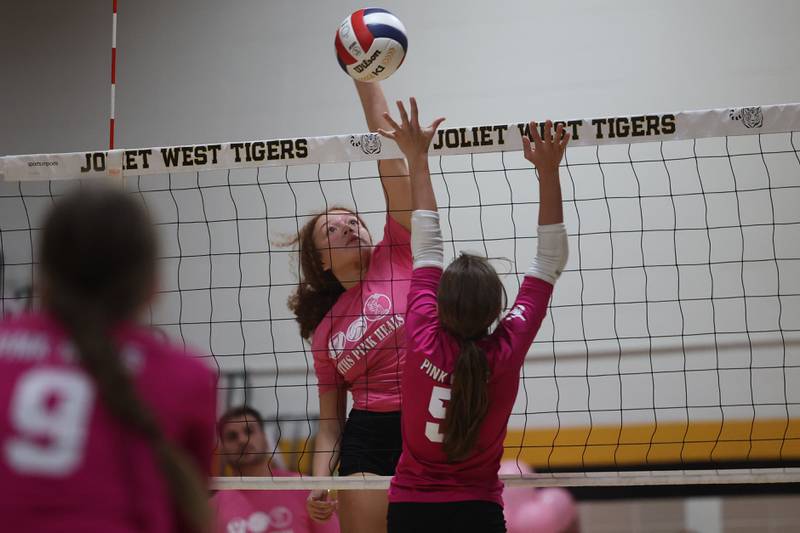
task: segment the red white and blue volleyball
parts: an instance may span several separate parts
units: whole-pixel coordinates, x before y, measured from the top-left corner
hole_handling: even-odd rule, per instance
[[[354,12],[343,21],[336,32],[335,45],[338,62],[344,71],[354,79],[364,82],[374,82],[388,78],[400,67],[406,55],[408,43],[405,27],[397,17],[385,9],[377,8],[366,8]]]

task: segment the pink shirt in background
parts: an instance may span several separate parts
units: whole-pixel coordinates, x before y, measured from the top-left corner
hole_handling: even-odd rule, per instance
[[[343,293],[315,330],[311,342],[320,395],[342,386],[351,390],[355,409],[383,412],[400,411],[400,380],[406,349],[404,327],[408,291],[410,286],[412,263],[410,244],[410,232],[387,214],[384,238],[373,250],[368,270],[362,282]]]
[[[215,515],[214,533],[339,533],[339,524],[335,514],[327,522],[315,522],[307,515],[306,502],[309,491],[297,490],[266,491],[246,490],[218,491],[211,500],[211,505]],[[272,475],[277,476],[297,476],[297,473],[272,468]]]
[[[113,418],[98,398],[94,381],[75,363],[70,344],[59,324],[44,314],[31,314],[0,322],[0,507],[4,531],[108,533],[137,532],[164,533],[177,531],[177,515],[165,481],[148,441]],[[130,324],[119,328],[115,335],[141,398],[149,405],[168,439],[189,453],[204,476],[208,476],[214,440],[216,378],[202,362],[144,328]]]
[[[442,449],[440,428],[450,396],[450,381],[459,353],[458,342],[442,329],[438,319],[436,294],[442,270],[434,266],[414,269],[408,301],[407,323],[408,347],[402,385],[404,390],[414,392],[404,396],[402,414],[403,449],[389,492],[389,502],[446,502],[476,500],[491,501],[502,505],[502,486],[498,473],[508,421],[518,390],[521,365],[545,315],[553,287],[551,283],[526,275],[511,311],[505,316],[492,334],[478,343],[487,355],[491,374],[488,384],[489,410],[480,428],[475,452],[465,460],[457,463],[449,463]]]

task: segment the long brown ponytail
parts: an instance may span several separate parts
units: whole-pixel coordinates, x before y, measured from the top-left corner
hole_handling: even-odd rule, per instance
[[[445,330],[455,337],[460,345],[460,352],[453,372],[451,394],[443,426],[444,433],[443,450],[451,462],[463,460],[472,452],[476,444],[480,427],[488,411],[489,405],[487,385],[490,372],[486,355],[476,342],[487,334],[488,329],[497,318],[505,304],[505,293],[504,288],[495,270],[485,258],[468,254],[463,254],[450,264],[442,275],[437,294],[439,318]]]
[[[153,287],[156,274],[156,237],[144,209],[123,191],[104,186],[92,185],[70,193],[55,204],[44,223],[40,252],[43,287],[43,305],[66,329],[75,346],[75,352],[82,366],[95,382],[101,402],[120,423],[145,437],[151,445],[183,522],[194,531],[206,531],[211,523],[205,483],[192,459],[166,439],[152,411],[139,396],[110,334],[112,328],[122,321],[133,318],[146,302]]]

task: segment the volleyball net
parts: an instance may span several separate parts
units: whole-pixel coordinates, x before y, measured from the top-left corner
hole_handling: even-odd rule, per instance
[[[562,122],[573,137],[561,167],[565,222],[569,236],[570,259],[553,295],[549,312],[523,366],[518,396],[509,424],[504,457],[533,467],[540,473],[504,477],[507,484],[547,484],[780,483],[800,480],[800,306],[800,103],[707,111],[610,117]],[[161,237],[159,297],[149,313],[152,325],[199,350],[219,373],[222,406],[249,405],[264,413],[274,444],[271,454],[289,468],[308,473],[318,421],[317,388],[310,348],[302,339],[286,300],[297,285],[297,252],[282,245],[311,216],[331,206],[349,206],[364,219],[377,243],[385,220],[385,205],[375,160],[403,157],[394,143],[373,133],[327,137],[284,139],[0,158],[0,245],[3,257],[0,312],[15,313],[31,304],[36,271],[35,249],[43,214],[56,196],[88,179],[114,177],[146,204]],[[537,184],[534,170],[521,154],[521,136],[529,127],[524,123],[440,129],[430,150],[430,165],[442,221],[447,261],[463,249],[493,258],[512,301],[536,249]],[[383,488],[389,479],[303,478],[219,478],[219,488]]]

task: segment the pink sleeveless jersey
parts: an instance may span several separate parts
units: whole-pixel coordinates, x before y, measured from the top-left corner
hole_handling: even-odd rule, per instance
[[[489,410],[482,423],[474,452],[461,462],[449,463],[442,449],[441,427],[451,393],[451,378],[459,352],[458,342],[441,328],[438,318],[436,294],[442,270],[433,266],[414,270],[408,301],[407,323],[408,349],[403,377],[403,389],[415,392],[404,396],[402,415],[403,450],[389,492],[389,502],[447,502],[476,500],[491,501],[502,505],[502,486],[498,474],[509,417],[518,391],[520,370],[528,350],[544,318],[553,286],[535,277],[525,277],[513,306],[492,334],[478,343],[484,351],[488,360],[491,374],[488,384]]]
[[[75,362],[73,348],[59,325],[44,314],[31,314],[0,322],[0,511],[5,531],[108,533],[136,532],[170,532],[179,530],[175,508],[148,441],[120,424],[100,402],[94,382]],[[214,440],[216,381],[211,371],[198,360],[154,335],[151,330],[128,324],[114,332],[123,359],[134,378],[140,397],[151,407],[168,439],[187,452],[206,476],[209,470]]]
[[[368,270],[362,282],[343,293],[315,330],[312,341],[312,348],[320,395],[340,387],[351,389],[355,409],[383,412],[400,410],[400,380],[406,349],[404,328],[406,307],[412,267],[409,231],[388,215],[383,239],[373,250]]]
[[[242,490],[218,491],[210,501],[215,515],[214,533],[339,533],[339,527],[336,515],[326,522],[315,522],[307,515],[306,502],[309,491],[297,490],[274,490],[266,491]],[[293,472],[277,470],[273,468],[271,473],[275,476],[298,476]]]

